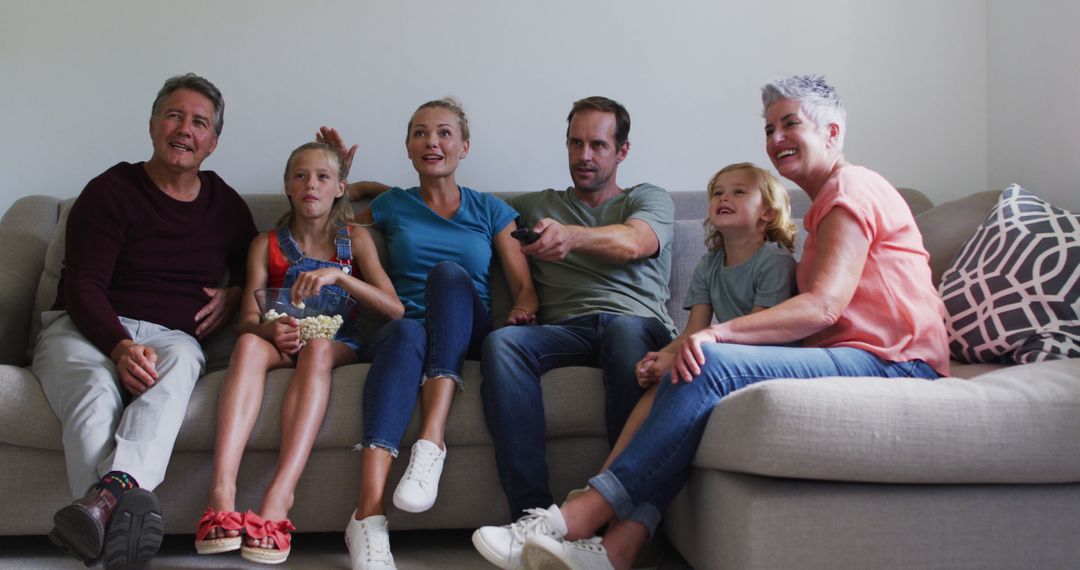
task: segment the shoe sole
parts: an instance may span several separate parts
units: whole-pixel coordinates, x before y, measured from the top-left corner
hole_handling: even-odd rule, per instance
[[[72,504],[59,510],[54,516],[54,527],[48,534],[50,541],[66,553],[84,562],[90,563],[98,558],[102,551],[104,542],[105,530],[86,510]]]
[[[558,556],[539,545],[529,542],[524,545],[522,552],[522,568],[529,570],[574,570],[571,566],[566,563]]]
[[[241,557],[246,560],[257,563],[264,564],[279,564],[285,562],[290,554],[291,550],[281,551],[274,549],[258,547],[250,547],[245,545],[241,549]]]
[[[235,537],[229,537],[218,539],[212,539],[201,541],[195,541],[196,552],[201,555],[205,555],[216,554],[235,551],[241,549],[242,545],[242,539],[239,535]]]
[[[105,541],[102,557],[106,570],[142,570],[149,567],[150,560],[154,557],[161,545],[163,537],[164,521],[157,498],[150,492],[144,489],[134,489],[123,496],[115,508],[105,536]]]
[[[493,549],[489,547],[482,537],[478,529],[472,535],[472,542],[478,553],[490,563],[504,570],[515,570],[516,567],[511,565],[509,561],[504,560],[502,556]]]

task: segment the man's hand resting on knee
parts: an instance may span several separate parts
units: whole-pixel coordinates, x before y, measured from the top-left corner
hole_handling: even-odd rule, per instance
[[[157,354],[152,347],[140,345],[129,339],[125,339],[116,345],[110,356],[116,364],[119,377],[123,386],[136,397],[140,395],[155,384],[158,378],[156,367]]]

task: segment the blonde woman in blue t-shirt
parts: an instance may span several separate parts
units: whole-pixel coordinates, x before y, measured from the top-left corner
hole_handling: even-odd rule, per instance
[[[494,318],[497,323],[516,325],[533,323],[539,305],[527,264],[517,241],[510,236],[517,213],[500,198],[457,185],[455,174],[460,161],[468,155],[470,143],[467,117],[457,101],[446,98],[423,103],[412,116],[407,129],[406,151],[419,177],[419,185],[408,189],[391,188],[380,193],[359,217],[359,223],[378,226],[385,235],[390,262],[388,272],[405,308],[403,323],[408,341],[416,347],[416,362],[400,362],[394,371],[369,371],[364,391],[364,434],[361,442],[362,480],[357,507],[347,526],[346,537],[353,569],[395,567],[389,548],[387,524],[382,499],[392,462],[420,395],[423,417],[419,438],[411,450],[410,463],[392,498],[395,506],[406,512],[424,512],[434,504],[445,455],[445,426],[455,391],[462,386],[462,367],[467,355],[477,359],[483,340],[492,329],[488,270],[496,253],[507,280],[514,305],[506,315]],[[335,130],[323,128],[319,136],[352,156]]]

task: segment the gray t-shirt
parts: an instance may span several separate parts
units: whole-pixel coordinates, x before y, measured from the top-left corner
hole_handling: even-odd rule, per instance
[[[696,266],[684,303],[684,308],[689,310],[693,305],[710,304],[718,323],[748,314],[754,306],[771,307],[794,295],[796,291],[795,272],[796,263],[791,252],[775,243],[766,241],[750,259],[736,266],[724,267],[724,251],[706,253]]]
[[[521,222],[530,227],[543,218],[550,218],[564,224],[598,227],[623,223],[630,219],[638,219],[647,223],[653,230],[659,242],[659,254],[627,263],[616,263],[572,251],[563,261],[551,262],[530,258],[533,280],[540,300],[539,321],[546,324],[573,317],[601,312],[657,318],[674,333],[674,325],[666,310],[666,302],[670,296],[668,285],[670,275],[674,209],[673,202],[665,190],[650,184],[641,184],[627,189],[620,194],[593,208],[578,199],[572,188],[562,191],[551,189],[514,196],[508,202],[521,214]]]

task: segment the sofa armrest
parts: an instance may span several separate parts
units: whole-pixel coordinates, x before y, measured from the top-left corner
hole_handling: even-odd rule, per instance
[[[25,354],[38,284],[44,265],[47,243],[38,236],[25,232],[15,231],[0,227],[0,276],[0,363],[21,366],[25,365]]]

